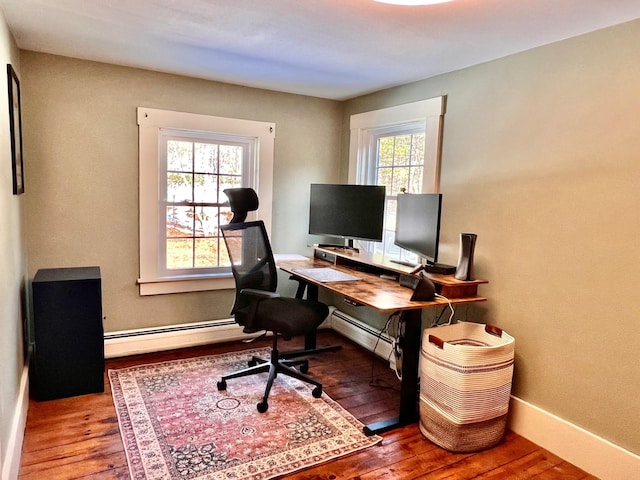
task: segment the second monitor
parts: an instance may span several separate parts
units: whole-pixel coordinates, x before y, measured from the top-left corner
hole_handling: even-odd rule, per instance
[[[429,273],[453,274],[457,267],[437,263],[438,258],[440,227],[442,204],[442,194],[411,194],[407,193],[398,195],[397,200],[396,227],[394,244],[417,255],[426,261],[423,265],[416,265]]]

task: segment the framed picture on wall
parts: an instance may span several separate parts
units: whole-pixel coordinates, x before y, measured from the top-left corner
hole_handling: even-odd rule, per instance
[[[18,195],[24,193],[24,175],[22,151],[21,103],[19,80],[11,64],[7,64],[8,90],[10,131],[11,139],[11,152],[13,180],[13,194]]]

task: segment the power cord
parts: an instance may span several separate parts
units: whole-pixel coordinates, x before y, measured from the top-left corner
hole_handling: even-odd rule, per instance
[[[449,308],[451,313],[450,314],[449,319],[446,325],[451,325],[452,322],[455,314],[455,311],[451,302],[448,298],[437,293],[434,295],[438,298],[441,298],[448,302],[447,303]],[[431,325],[434,326],[438,326],[439,324],[440,318],[444,312],[445,310],[444,308],[438,317],[438,319]]]
[[[394,388],[394,386],[386,383],[382,383],[374,381],[374,370],[376,361],[375,352],[381,339],[382,335],[386,333],[389,337],[395,339],[399,332],[400,326],[399,328],[401,314],[399,312],[395,312],[387,318],[384,326],[379,330],[374,347],[372,351],[371,374],[369,384],[371,386],[381,388]],[[387,359],[388,363],[389,362],[394,351],[393,347]],[[395,334],[391,334],[392,327],[394,327],[395,322]],[[392,339],[392,346],[394,341]]]

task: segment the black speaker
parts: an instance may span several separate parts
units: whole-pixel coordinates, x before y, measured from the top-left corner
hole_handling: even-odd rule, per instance
[[[102,318],[100,267],[73,267],[65,268],[42,269],[38,270],[32,282],[35,343],[30,374],[33,385],[34,397],[38,400],[48,400],[104,391],[104,338]]]
[[[460,280],[473,280],[473,262],[474,252],[477,235],[473,233],[460,233],[460,243],[458,263],[454,277]]]

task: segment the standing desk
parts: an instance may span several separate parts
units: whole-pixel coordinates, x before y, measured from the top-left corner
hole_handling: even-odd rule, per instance
[[[380,312],[391,314],[397,312],[401,312],[401,319],[405,324],[405,332],[402,341],[403,355],[400,400],[398,416],[393,418],[365,426],[364,431],[369,435],[382,432],[418,421],[418,386],[422,312],[424,308],[443,307],[448,305],[446,300],[438,298],[428,301],[411,301],[412,289],[400,285],[399,281],[388,277],[398,277],[403,274],[409,274],[411,268],[385,260],[378,256],[346,249],[327,247],[314,247],[314,257],[309,259],[277,261],[278,267],[289,274],[307,289],[307,298],[317,299],[319,286],[342,297],[351,305],[368,307]],[[454,304],[485,301],[487,299],[477,295],[478,285],[489,282],[485,280],[459,281],[451,275],[426,274],[434,283],[437,293],[448,298]],[[359,278],[354,281],[320,281],[299,271],[310,268],[326,268],[328,267]],[[304,295],[304,288],[299,288],[297,296]]]

